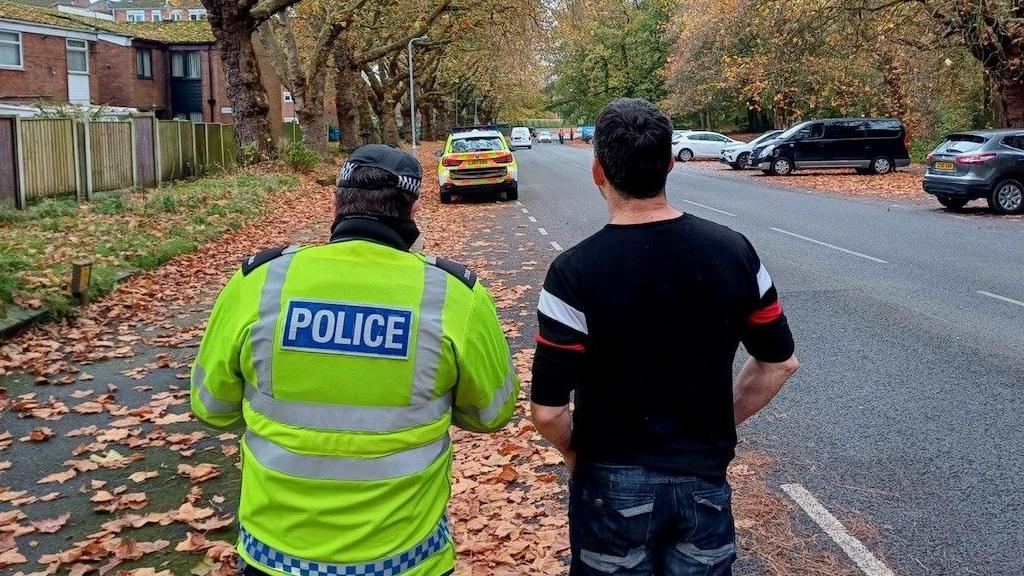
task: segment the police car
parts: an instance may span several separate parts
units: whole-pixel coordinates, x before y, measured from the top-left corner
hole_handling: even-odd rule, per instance
[[[441,203],[450,203],[455,194],[464,195],[480,193],[500,193],[505,201],[518,199],[518,168],[516,160],[504,135],[496,130],[488,129],[474,129],[454,133],[449,136],[442,151],[438,152],[439,161],[437,169],[440,191],[439,189]]]

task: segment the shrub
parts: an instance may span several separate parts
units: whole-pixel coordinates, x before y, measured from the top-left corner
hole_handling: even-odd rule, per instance
[[[91,204],[92,211],[100,214],[109,215],[117,214],[125,212],[128,208],[128,200],[124,194],[120,193],[116,193],[94,200]]]
[[[308,172],[318,166],[320,162],[319,154],[301,142],[293,142],[284,147],[282,156],[284,160],[292,169],[302,172]]]
[[[26,212],[28,217],[32,219],[58,218],[75,215],[78,208],[76,199],[73,197],[61,198],[47,199],[39,202],[29,207]]]
[[[11,224],[23,221],[26,216],[23,211],[5,207],[0,207],[0,224],[4,223]]]
[[[190,241],[179,238],[174,238],[157,245],[151,252],[140,254],[132,258],[132,264],[137,267],[146,270],[155,268],[169,261],[179,255],[192,252],[197,248],[196,244]]]

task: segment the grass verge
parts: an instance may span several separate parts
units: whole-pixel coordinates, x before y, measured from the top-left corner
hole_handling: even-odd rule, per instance
[[[118,272],[153,269],[181,254],[192,252],[203,243],[239,227],[264,213],[267,196],[299,183],[295,175],[247,171],[229,175],[174,182],[155,189],[115,192],[98,195],[90,202],[77,205],[73,197],[42,200],[24,211],[0,210],[0,318],[4,318],[11,303],[30,309],[44,309],[51,318],[67,315],[73,310],[66,286],[73,261],[85,260],[93,262],[90,296],[99,297],[113,290]]]

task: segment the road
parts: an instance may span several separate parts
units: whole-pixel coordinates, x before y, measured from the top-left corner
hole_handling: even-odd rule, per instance
[[[862,518],[878,534],[866,540],[869,551],[880,563],[863,568],[867,574],[885,574],[882,562],[898,574],[1024,574],[1022,515],[1024,511],[1024,393],[1024,222],[988,216],[958,217],[930,205],[859,199],[774,188],[756,181],[679,165],[669,177],[668,194],[675,207],[734,228],[751,239],[774,278],[795,334],[802,369],[768,409],[740,430],[746,442],[777,454],[781,467],[771,478],[774,487],[797,484],[847,525]],[[554,251],[574,245],[607,223],[607,210],[590,180],[590,150],[553,144],[518,152],[521,207],[535,223],[534,238]],[[810,529],[822,529],[800,514]]]

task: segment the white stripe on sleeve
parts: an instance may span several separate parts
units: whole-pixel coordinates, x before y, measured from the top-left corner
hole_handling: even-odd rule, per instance
[[[574,308],[562,300],[548,292],[542,289],[538,305],[538,311],[548,317],[575,330],[584,334],[588,334],[588,330],[586,318],[584,313]]]
[[[768,290],[772,287],[773,283],[771,276],[766,269],[762,263],[757,274],[757,280],[759,291],[759,297],[763,297]]]

